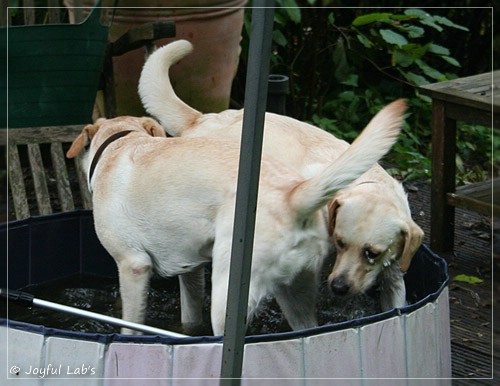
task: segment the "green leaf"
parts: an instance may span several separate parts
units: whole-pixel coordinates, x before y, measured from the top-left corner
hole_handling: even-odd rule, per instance
[[[442,46],[432,43],[428,45],[428,52],[430,52],[439,55],[449,55],[450,53],[449,49],[446,48]]]
[[[415,62],[424,73],[426,75],[431,78],[438,80],[438,81],[442,81],[447,79],[445,75],[437,70],[431,67],[426,63],[420,59],[417,59]]]
[[[456,24],[445,17],[439,16],[433,16],[434,20],[438,23],[446,26],[458,29],[465,31],[469,31],[469,29],[463,26]]]
[[[295,0],[281,0],[281,4],[284,10],[290,19],[292,21],[298,25],[301,21],[301,10],[298,6]]]
[[[414,17],[410,15],[392,14],[391,13],[390,18],[391,20],[400,21],[407,21],[413,19]]]
[[[413,38],[412,39],[421,37],[424,35],[425,31],[423,28],[417,26],[407,25],[403,25],[399,27],[408,33],[409,38]]]
[[[402,35],[391,30],[383,29],[382,28],[379,32],[382,37],[387,43],[396,45],[399,47],[401,47],[408,43],[407,39]]]
[[[471,284],[480,284],[484,282],[483,280],[477,277],[463,274],[461,274],[456,276],[452,279],[455,281],[465,282]]]
[[[409,9],[404,12],[406,15],[410,15],[418,18],[421,24],[423,24],[431,27],[439,31],[439,32],[443,31],[443,28],[436,23],[435,18],[426,12],[420,9]]]
[[[408,67],[415,62],[413,56],[404,50],[398,49],[396,49],[393,54],[393,61],[394,65],[397,64],[403,67]]]
[[[350,74],[344,81],[341,81],[341,84],[345,84],[344,85],[357,87],[358,85],[358,79],[359,79],[358,75],[354,74]]]
[[[390,18],[391,14],[389,13],[371,13],[371,14],[359,16],[352,23],[352,25],[356,26],[360,26],[368,24]]]
[[[432,98],[429,97],[429,96],[422,94],[417,91],[416,92],[417,97],[426,103],[432,103]]]
[[[420,18],[420,23],[431,27],[435,29],[440,32],[444,31],[443,30],[443,28],[437,24],[436,24],[432,18],[422,18],[421,20]]]
[[[288,20],[284,15],[279,12],[275,12],[274,19],[274,23],[281,27],[285,27],[288,21]],[[276,26],[275,27],[276,29]]]
[[[301,12],[300,8],[299,8],[289,7],[291,8],[286,8],[287,13],[290,18],[294,23],[299,24],[301,21]]]
[[[423,45],[412,43],[410,43],[401,48],[403,49],[402,50],[406,52],[412,56],[414,60],[422,58],[428,51],[428,45]]]
[[[356,97],[353,91],[345,91],[339,94],[339,99],[340,99],[345,102],[352,102]]]
[[[357,35],[357,39],[362,43],[365,48],[371,48],[373,45],[366,35],[359,33]]]
[[[280,46],[286,46],[288,43],[288,41],[284,35],[278,30],[274,30],[273,33],[273,41]]]
[[[328,16],[328,22],[332,25],[334,25],[335,19],[334,13],[332,11]]]
[[[425,78],[412,72],[402,72],[403,76],[410,82],[415,85],[420,86],[427,84],[429,84],[429,81]]]
[[[449,56],[444,55],[440,57],[450,64],[456,67],[461,67],[460,63],[455,59],[454,58]]]
[[[461,67],[460,63],[457,60],[450,56],[450,50],[445,47],[432,43],[431,43],[427,45],[428,52],[441,56],[442,59],[446,61],[450,64],[456,67]]]
[[[459,172],[464,172],[464,164],[462,159],[459,154],[456,154],[455,158],[455,162],[457,170],[461,171]]]
[[[430,17],[430,15],[426,12],[420,9],[408,9],[404,11],[404,14],[409,16],[413,16],[421,18],[426,17]]]

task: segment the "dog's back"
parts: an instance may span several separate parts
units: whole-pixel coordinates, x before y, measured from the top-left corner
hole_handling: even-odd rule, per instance
[[[243,110],[227,110],[217,114],[203,114],[186,104],[176,95],[170,82],[169,71],[170,67],[190,53],[193,48],[190,42],[183,40],[178,40],[162,47],[155,51],[147,60],[142,70],[139,82],[138,91],[146,111],[159,120],[162,125],[171,136],[221,138],[240,141],[243,116]],[[346,141],[339,139],[327,132],[307,123],[288,117],[266,112],[264,138],[264,152],[281,162],[285,163],[307,179],[323,170],[343,153],[350,146]],[[389,178],[380,166],[375,165],[373,170],[383,178]]]

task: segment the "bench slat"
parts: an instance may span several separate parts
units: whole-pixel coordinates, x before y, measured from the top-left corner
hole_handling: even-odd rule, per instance
[[[50,202],[50,197],[47,184],[45,172],[43,164],[42,159],[40,148],[37,144],[28,144],[28,156],[30,163],[35,189],[35,193],[37,201],[40,215],[52,214],[52,208]]]
[[[59,200],[60,200],[61,208],[64,211],[70,211],[75,209],[69,178],[66,166],[64,153],[61,143],[51,143],[51,154],[53,167],[55,174]]]
[[[8,147],[8,162],[9,184],[12,192],[14,209],[16,214],[16,219],[25,218],[30,216],[30,214],[24,182],[18,149],[17,146],[12,145]]]
[[[57,0],[47,0],[47,4],[49,8],[47,11],[48,23],[51,24],[55,24],[63,22],[63,20],[61,20],[61,15],[62,13],[60,8],[59,7],[59,1]]]

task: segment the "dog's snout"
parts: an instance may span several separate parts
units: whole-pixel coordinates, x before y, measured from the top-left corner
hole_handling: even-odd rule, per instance
[[[331,289],[334,294],[339,295],[344,295],[348,293],[350,289],[350,288],[346,281],[344,277],[339,277],[332,280],[331,285]]]

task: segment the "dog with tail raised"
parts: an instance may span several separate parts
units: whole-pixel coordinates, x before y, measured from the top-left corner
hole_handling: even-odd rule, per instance
[[[325,218],[330,237],[329,242],[336,251],[335,263],[328,279],[331,290],[338,296],[361,294],[374,289],[378,291],[382,311],[406,305],[404,274],[409,268],[412,258],[422,242],[424,233],[412,218],[406,194],[401,184],[389,175],[380,165],[376,164],[347,187],[333,195],[327,205],[329,214]],[[161,122],[168,134],[177,137],[225,138],[239,144],[244,110],[227,110],[217,114],[204,114],[190,107],[177,97],[172,87],[169,76],[169,68],[194,49],[189,41],[179,40],[160,48],[149,57],[142,71],[139,84],[139,93],[146,110]],[[285,164],[305,178],[318,175],[323,172],[349,148],[348,143],[312,125],[281,115],[266,113],[263,149],[264,153]],[[346,164],[346,170],[357,167],[355,163]],[[315,194],[310,198],[315,201]]]

